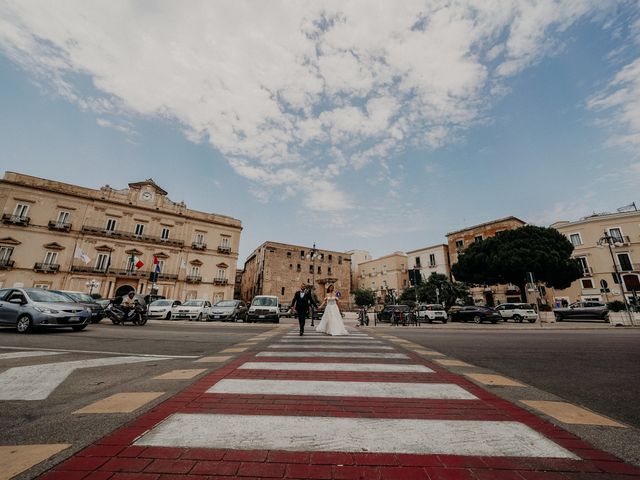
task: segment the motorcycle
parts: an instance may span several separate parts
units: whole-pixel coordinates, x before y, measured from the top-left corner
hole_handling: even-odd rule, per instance
[[[114,325],[123,325],[127,322],[131,322],[135,325],[142,326],[147,323],[147,317],[145,309],[140,304],[136,302],[134,308],[127,311],[120,305],[110,302],[105,309],[105,313],[111,320]]]

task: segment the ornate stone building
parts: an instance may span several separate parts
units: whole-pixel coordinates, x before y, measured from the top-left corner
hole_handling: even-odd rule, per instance
[[[323,298],[325,289],[328,284],[334,284],[335,290],[341,294],[343,305],[349,305],[351,294],[350,282],[351,268],[351,258],[348,253],[316,249],[308,247],[271,242],[265,242],[249,255],[245,262],[241,285],[241,298],[248,302],[256,295],[274,295],[279,297],[281,303],[286,304],[290,303],[296,291],[302,283],[314,285],[319,299]]]
[[[408,268],[408,260],[407,255],[403,252],[395,252],[385,256],[360,263],[358,271],[358,284],[359,288],[374,290],[378,302],[383,302],[388,294],[396,300],[409,285]]]
[[[491,237],[502,231],[516,229],[525,225],[525,222],[515,217],[511,216],[504,218],[495,220],[452,232],[447,234],[448,247],[451,266],[457,263],[458,257],[471,243]],[[507,302],[521,302],[520,290],[516,285],[488,285],[481,287],[474,287],[469,290],[476,304],[490,305]]]
[[[233,294],[241,226],[241,221],[230,217],[187,209],[186,204],[170,201],[166,192],[151,179],[130,184],[124,190],[105,186],[97,190],[6,171],[0,183],[0,207],[3,213],[0,228],[0,286],[19,286],[96,292],[105,297],[120,295],[131,290],[145,294],[150,293],[153,283],[149,276],[155,270],[154,257],[158,260],[159,273],[155,286],[159,295],[177,299],[200,298],[212,300],[233,299]]]
[[[573,222],[561,221],[550,225],[569,239],[574,246],[573,257],[579,260],[584,274],[568,288],[564,290],[546,291],[556,305],[565,301],[571,303],[575,301],[603,301],[624,300],[623,293],[630,304],[640,304],[640,211],[632,211],[606,214],[597,214]]]

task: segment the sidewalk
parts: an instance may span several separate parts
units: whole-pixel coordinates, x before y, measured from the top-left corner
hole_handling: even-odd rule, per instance
[[[75,455],[39,478],[47,480],[215,479],[226,478],[344,479],[517,480],[591,480],[640,479],[640,470],[590,446],[579,438],[453,373],[425,357],[362,331],[347,337],[329,337],[310,334],[303,337],[285,327],[287,333],[221,367],[126,426]]]

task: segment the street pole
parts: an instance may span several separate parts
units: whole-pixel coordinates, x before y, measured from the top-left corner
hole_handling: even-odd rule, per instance
[[[603,236],[598,242],[602,246],[602,242],[606,242],[609,249],[611,258],[613,263],[614,272],[616,277],[619,282],[622,296],[625,307],[625,310],[631,321],[632,321],[629,307],[627,298],[625,294],[624,281],[620,273],[619,272],[612,246],[615,244],[614,237],[610,236],[606,230]]]
[[[317,251],[315,242],[314,241],[313,246],[313,247],[310,253],[310,258],[312,262],[312,282],[311,293],[310,293],[312,296],[315,289],[315,265],[316,253]],[[311,315],[311,325],[313,328],[314,324],[314,315],[313,310],[312,308]]]

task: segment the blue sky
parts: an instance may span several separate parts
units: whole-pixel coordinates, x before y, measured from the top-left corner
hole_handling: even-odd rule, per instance
[[[367,249],[375,256],[443,242],[446,232],[510,214],[540,225],[639,202],[640,168],[640,9],[635,2],[552,1],[514,2],[390,2],[317,2],[312,5],[271,2],[191,2],[187,10],[172,2],[140,3],[35,2],[29,1],[0,4],[0,168],[97,188],[105,184],[120,188],[129,182],[151,177],[176,201],[184,200],[191,208],[234,216],[243,221],[240,262],[257,244],[271,240],[338,250]]]

